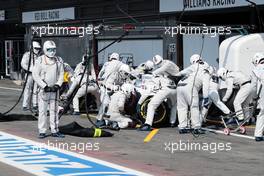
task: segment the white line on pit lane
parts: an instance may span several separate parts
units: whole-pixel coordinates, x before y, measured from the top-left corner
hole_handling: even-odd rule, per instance
[[[251,139],[255,140],[255,137],[251,136],[244,135],[233,133],[231,133],[228,135],[232,136],[244,138]],[[201,128],[204,130],[218,133],[223,134],[224,134],[224,132],[220,130],[216,130],[207,128]]]
[[[5,87],[0,87],[0,89],[13,90],[18,91],[22,91],[22,89],[13,88]]]
[[[92,157],[61,149],[55,147],[51,147],[44,143],[37,142],[14,135],[1,131],[0,132],[0,138],[2,141],[12,139],[13,143],[23,142],[24,148],[21,149],[21,151],[15,151],[11,149],[11,155],[10,153],[10,147],[1,147],[0,152],[5,152],[5,150],[9,151],[4,155],[0,155],[0,161],[14,167],[36,175],[43,176],[49,176],[56,175],[52,171],[57,173],[59,168],[63,170],[63,165],[66,168],[65,173],[61,173],[61,175],[69,176],[80,175],[95,175],[102,174],[111,175],[128,175],[153,176],[150,174],[144,173],[139,171],[122,166],[109,162]],[[37,158],[41,152],[46,153],[46,156],[53,156],[58,163],[60,158],[62,165],[59,165],[59,163],[52,168],[50,164],[46,164],[47,160],[41,164],[41,158],[37,159]],[[36,155],[31,162],[33,163],[27,163],[28,159],[20,161],[18,158],[24,157],[23,150],[25,150],[27,154],[31,152]],[[75,172],[69,172],[69,168],[75,169],[74,167],[82,169],[88,169],[87,172],[83,171],[84,172],[73,173]],[[37,151],[39,150],[33,150],[35,146],[46,150]],[[16,152],[20,152],[19,153],[16,159]],[[107,169],[104,172],[104,167]],[[28,145],[29,149],[26,149]],[[82,159],[84,161],[78,161]],[[19,146],[16,147],[19,148]]]

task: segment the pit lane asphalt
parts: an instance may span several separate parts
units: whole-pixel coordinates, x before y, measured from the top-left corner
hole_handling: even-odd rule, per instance
[[[43,140],[37,139],[37,121],[13,121],[11,122],[0,122],[0,130],[14,135],[40,142],[51,143],[65,142],[66,143],[89,143],[93,144],[98,143],[100,148],[98,151],[86,151],[82,154],[86,155],[134,169],[155,175],[195,176],[215,176],[230,175],[234,176],[249,175],[263,175],[264,171],[263,162],[264,164],[264,151],[263,142],[258,143],[253,140],[242,138],[211,133],[209,132],[195,139],[191,134],[179,135],[176,128],[161,128],[157,135],[148,143],[142,142],[148,133],[134,130],[122,130],[118,132],[112,131],[115,135],[110,138],[83,138],[68,136],[63,139],[56,139],[49,137]],[[231,150],[227,151],[213,150],[179,150],[172,151],[172,145],[175,147],[180,144],[190,144],[192,143],[207,144],[213,146],[220,143],[226,145],[230,143]],[[10,108],[18,98],[20,91],[0,88],[0,112],[4,112]],[[83,126],[87,127],[91,126],[87,119],[76,116],[64,115],[60,122],[61,125],[76,121]],[[0,170],[5,171],[0,174],[16,176],[31,175],[0,162]],[[14,84],[9,80],[0,80],[0,87],[15,88],[22,88]],[[15,114],[30,114],[22,111],[21,103],[10,113]]]

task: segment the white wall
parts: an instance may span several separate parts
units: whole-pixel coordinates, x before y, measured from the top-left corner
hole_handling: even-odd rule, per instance
[[[183,52],[184,64],[184,68],[185,68],[190,65],[189,58],[190,60],[191,55],[196,54],[200,54],[202,49],[202,54],[201,54],[204,59],[208,64],[216,67],[217,69],[218,67],[218,63],[217,65],[216,59],[218,58],[219,48],[219,36],[214,37],[206,36],[204,38],[204,42],[203,51],[202,48],[202,44],[203,38],[202,40],[202,35],[184,35],[183,38]]]

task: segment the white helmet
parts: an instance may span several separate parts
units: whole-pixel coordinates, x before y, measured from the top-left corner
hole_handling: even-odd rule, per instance
[[[55,56],[56,52],[56,45],[53,41],[49,40],[47,41],[45,41],[43,47],[43,51],[46,56],[51,58]]]
[[[122,64],[119,69],[119,75],[120,75],[122,79],[127,79],[131,73],[131,71],[130,67],[126,64]]]
[[[190,63],[191,65],[198,62],[198,61],[202,61],[202,57],[198,54],[195,54],[191,56],[190,59]]]
[[[135,86],[133,84],[125,83],[121,86],[122,93],[123,92],[127,95],[129,95],[135,91]]]
[[[130,67],[126,64],[122,64],[119,69],[120,72],[124,72],[129,74],[131,71]]]
[[[40,42],[34,41],[32,42],[33,52],[33,53],[37,55],[37,53],[38,55],[41,49],[41,47],[39,43]]]
[[[119,60],[120,58],[119,59],[119,54],[114,52],[114,53],[111,54],[109,58],[109,61],[115,60]]]
[[[82,56],[82,64],[85,65],[86,65],[86,63],[88,60],[89,55],[85,54]]]
[[[220,79],[225,80],[227,75],[228,70],[222,67],[223,68],[221,68],[217,71],[217,75]]]
[[[254,66],[257,66],[260,62],[260,60],[264,59],[264,54],[259,52],[257,53],[256,53],[252,59],[252,64],[253,62]]]
[[[151,61],[149,60],[144,63],[146,71],[147,70],[152,70],[154,67],[154,63]]]
[[[162,63],[163,59],[164,60],[160,55],[155,55],[153,58],[153,63],[156,65],[160,65],[158,64]]]

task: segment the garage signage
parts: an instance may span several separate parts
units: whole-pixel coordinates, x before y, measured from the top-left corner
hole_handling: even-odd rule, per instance
[[[217,9],[224,8],[228,8],[244,6],[248,6],[251,4],[245,0],[160,0],[160,12],[179,12],[185,9],[185,11],[202,10]],[[254,2],[259,5],[260,5],[264,4],[264,1],[262,0],[251,0]]]
[[[68,8],[55,9],[39,11],[23,12],[22,15],[22,23],[35,23],[40,22],[57,21],[71,20],[75,19],[75,14],[74,7],[72,7]]]

